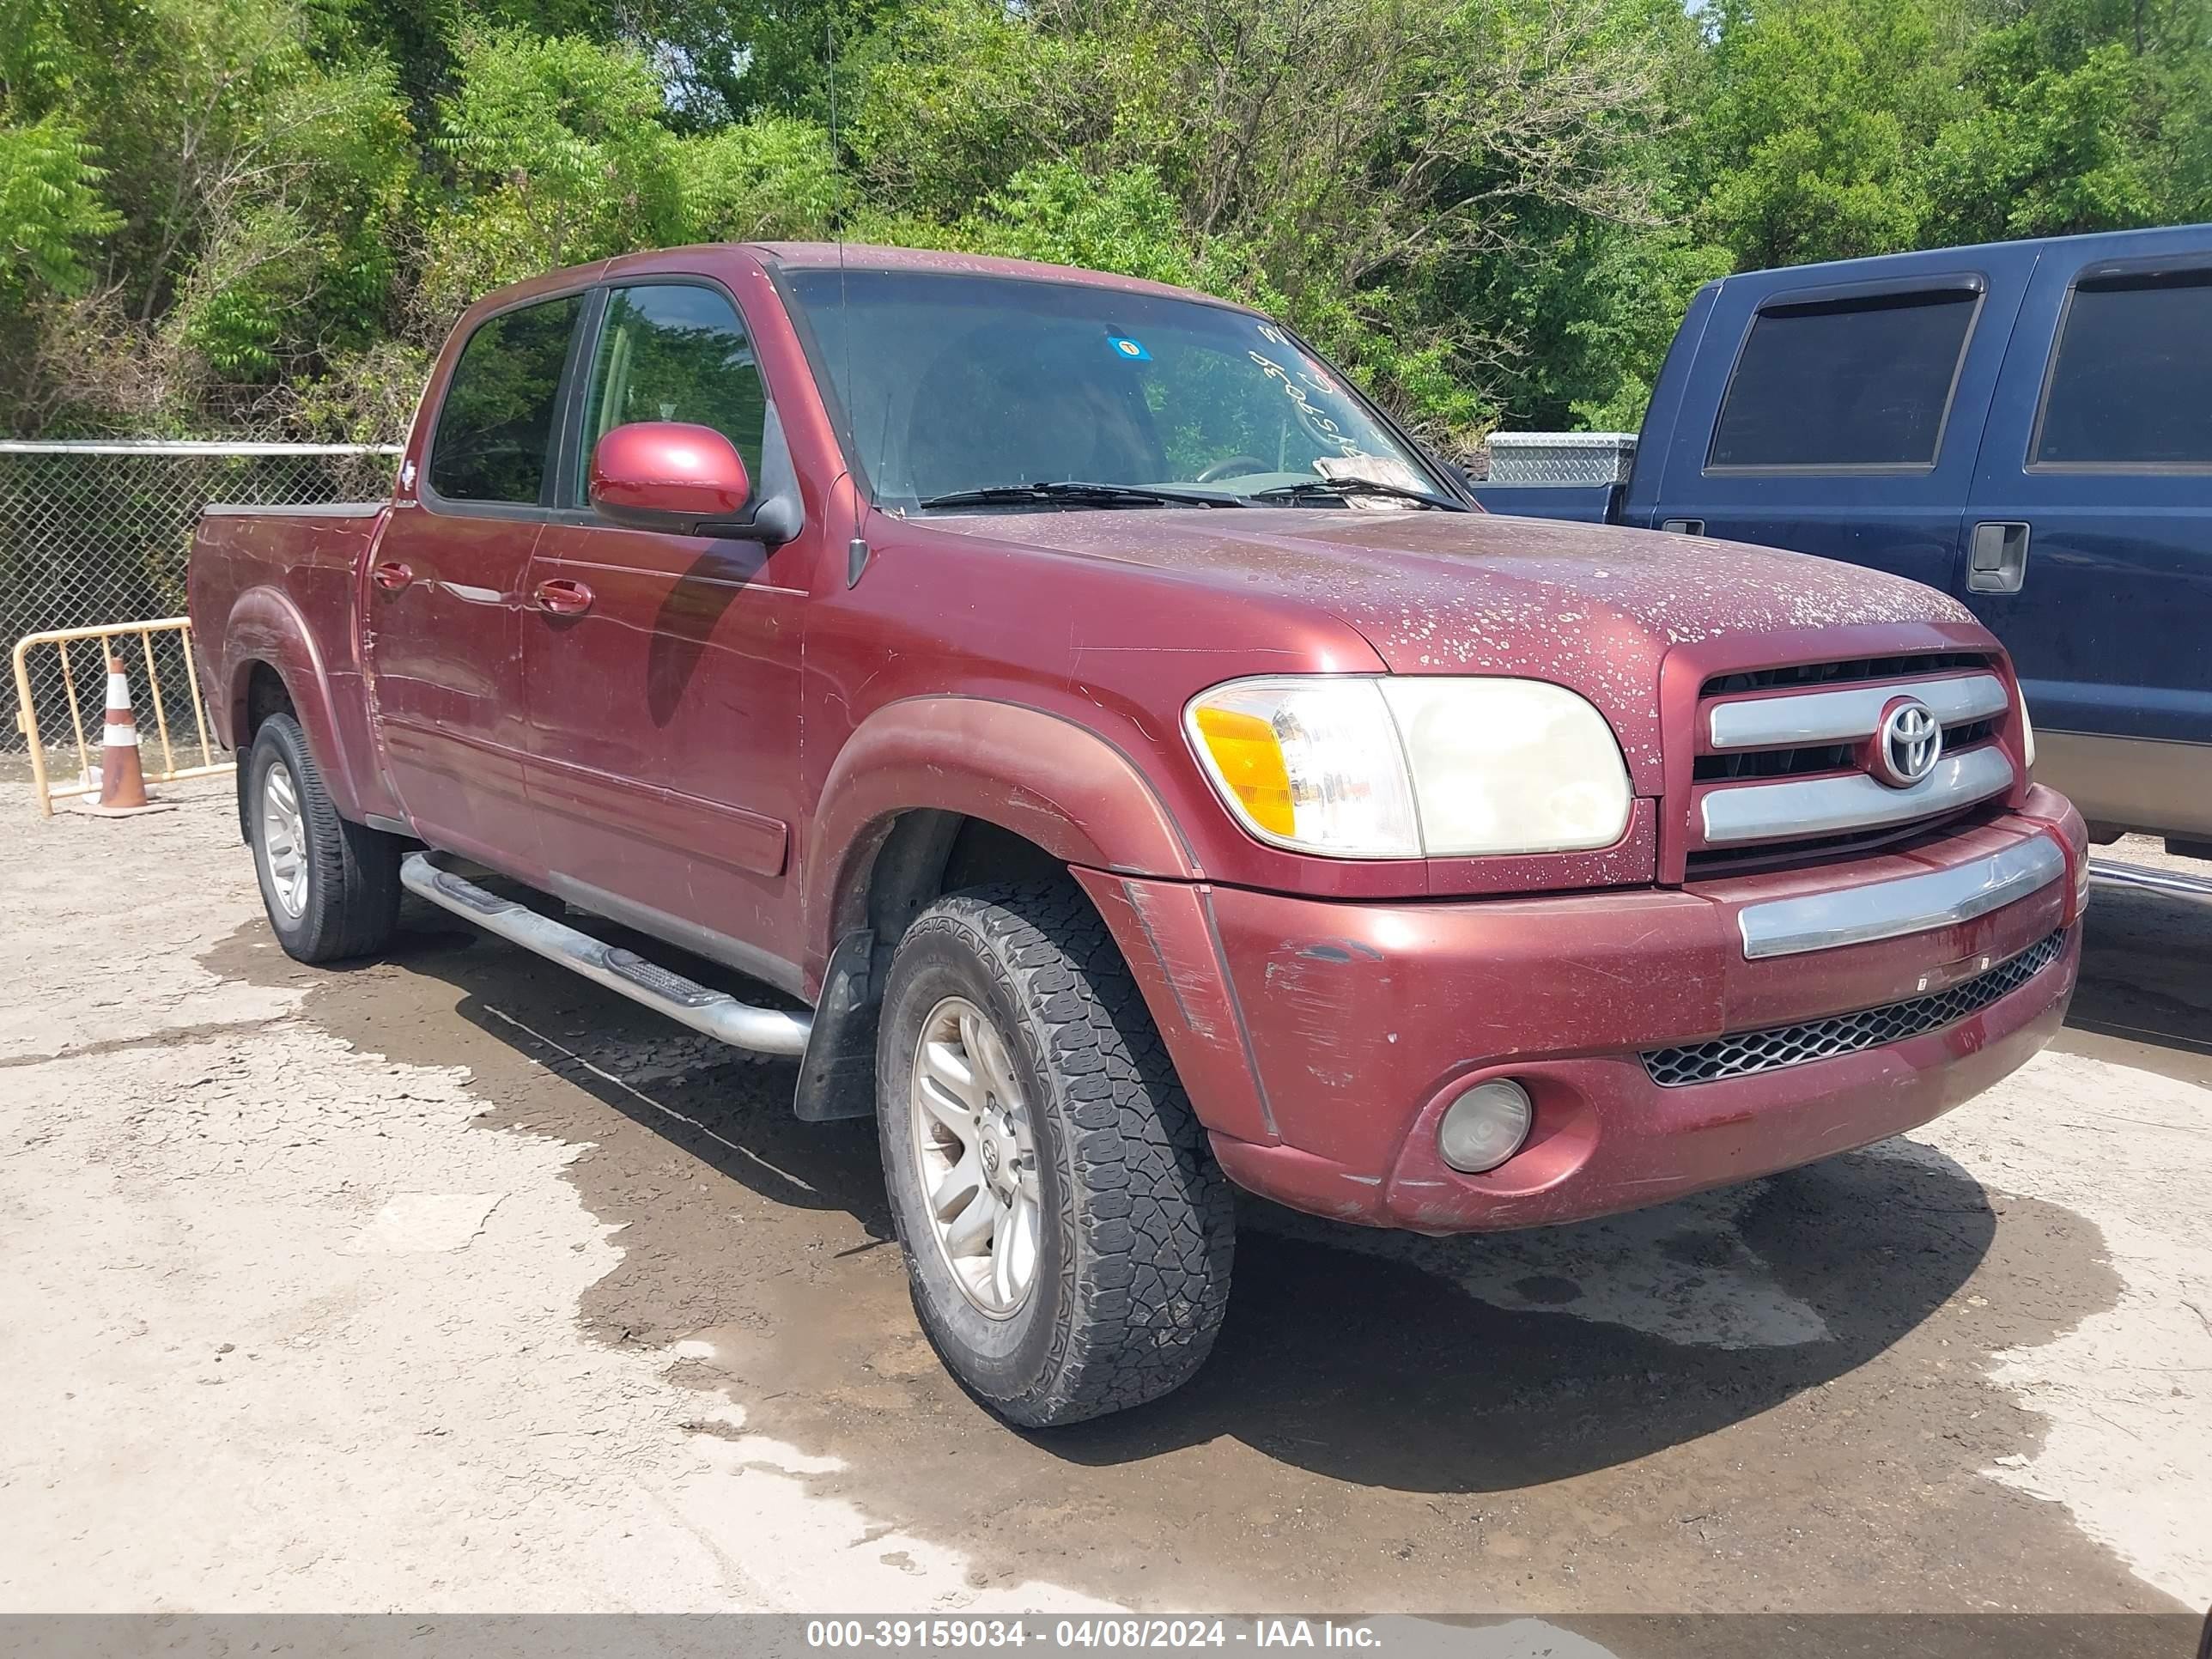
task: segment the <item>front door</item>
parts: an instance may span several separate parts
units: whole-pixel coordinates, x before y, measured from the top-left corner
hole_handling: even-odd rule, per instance
[[[1974,550],[1963,597],[2012,652],[2040,742],[2039,776],[2075,798],[2090,817],[2200,838],[2212,836],[2212,680],[2206,640],[2212,635],[2212,249],[2201,230],[2114,240],[2118,258],[2097,258],[2098,245],[2056,245],[2038,272],[2005,368],[1966,514]]]
[[[584,296],[568,295],[500,313],[477,325],[462,347],[438,411],[422,475],[412,490],[404,483],[367,576],[365,632],[378,731],[392,787],[416,829],[433,842],[523,875],[533,870],[535,847],[523,775],[528,735],[520,653],[524,577],[544,518],[562,371]]]
[[[530,786],[550,886],[565,896],[791,988],[797,985],[797,921],[792,836],[799,816],[799,700],[804,547],[629,530],[572,510],[545,528],[531,560],[522,647],[532,714]],[[766,392],[739,311],[722,289],[693,281],[650,281],[611,289],[582,374],[577,441],[566,446],[565,501],[582,502],[591,452],[605,432],[634,421],[678,421],[714,427],[734,442],[758,489],[765,471]]]

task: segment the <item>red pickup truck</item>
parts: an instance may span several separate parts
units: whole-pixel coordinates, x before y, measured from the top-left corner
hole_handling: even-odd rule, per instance
[[[273,929],[303,962],[378,950],[406,890],[728,1042],[792,1058],[800,1117],[872,1115],[920,1322],[960,1382],[1011,1421],[1058,1425],[1158,1397],[1200,1365],[1224,1313],[1232,1259],[1232,1182],[1322,1217],[1444,1234],[1598,1216],[1799,1164],[1916,1127],[2020,1066],[2058,1028],[2075,980],[2087,871],[2081,819],[2032,776],[2033,735],[2005,653],[1957,603],[1864,568],[1711,540],[1481,515],[1446,470],[1285,328],[1237,305],[1135,280],[991,259],[855,246],[774,245],[653,252],[556,273],[490,295],[465,315],[434,369],[389,501],[303,510],[209,509],[191,562],[191,612]]]

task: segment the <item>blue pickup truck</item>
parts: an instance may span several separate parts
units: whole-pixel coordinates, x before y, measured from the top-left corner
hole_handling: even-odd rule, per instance
[[[1693,298],[1659,377],[1625,484],[1475,487],[1493,513],[1618,523],[1761,543],[1893,572],[1949,592],[1972,608],[2012,652],[2038,733],[2039,778],[2071,796],[2103,836],[2124,830],[2163,834],[2177,851],[2212,857],[2212,225],[1923,252],[1735,276],[1705,285]]]

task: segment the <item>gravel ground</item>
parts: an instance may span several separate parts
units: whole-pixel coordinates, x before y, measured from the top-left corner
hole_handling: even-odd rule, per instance
[[[1436,1241],[1346,1230],[1248,1204],[1231,1323],[1200,1381],[1157,1408],[1041,1437],[1000,1428],[949,1384],[915,1329],[888,1233],[869,1131],[792,1121],[787,1067],[748,1063],[434,912],[413,910],[385,958],[336,973],[299,969],[272,945],[222,781],[169,789],[178,811],[123,822],[0,808],[0,1610],[526,1610],[1244,1608],[1613,1611],[2178,1612],[2212,1595],[2212,903],[2100,889],[2072,1029],[2006,1085],[1916,1135],[1781,1177],[1614,1221],[1484,1240]]]

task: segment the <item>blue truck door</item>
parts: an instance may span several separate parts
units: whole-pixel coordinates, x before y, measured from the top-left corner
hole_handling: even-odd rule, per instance
[[[2014,655],[2039,737],[2039,776],[2072,796],[2092,820],[2200,839],[2212,835],[2212,228],[2075,240],[2048,246],[2032,284],[1998,385],[1969,501],[1965,599]]]
[[[1727,278],[1714,306],[1669,441],[1662,493],[1650,524],[1836,558],[1951,590],[1961,558],[1962,515],[1988,404],[2033,254],[2000,247],[1950,251]]]

